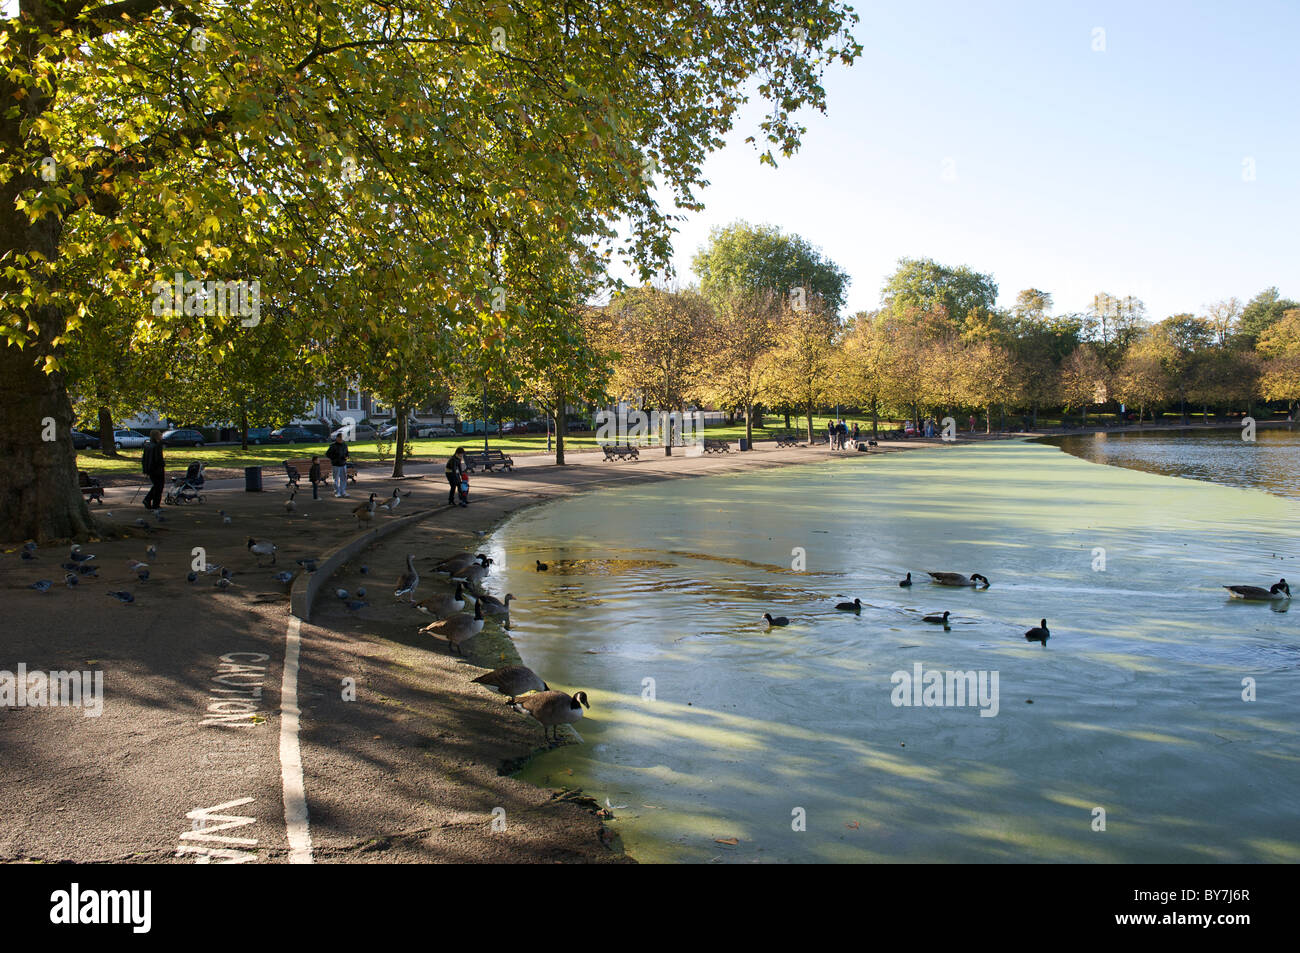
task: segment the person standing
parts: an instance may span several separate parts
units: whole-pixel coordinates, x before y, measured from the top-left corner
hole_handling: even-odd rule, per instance
[[[828,446],[834,450],[835,445],[835,438],[836,434],[835,427],[835,422],[833,419],[828,421],[827,428],[827,432]]]
[[[151,489],[144,499],[144,506],[150,510],[159,509],[161,505],[165,472],[165,463],[160,430],[155,429],[150,432],[149,442],[145,446],[142,456],[142,472],[148,476],[151,482]]]
[[[467,470],[465,459],[465,452],[463,447],[457,449],[448,461],[445,468],[445,475],[449,485],[448,506],[455,505],[457,501],[456,497]],[[463,502],[459,505],[468,505]]]
[[[347,461],[349,452],[341,430],[335,434],[335,442],[328,447],[326,455],[332,465],[335,490],[335,497],[340,498],[347,498]]]
[[[853,441],[856,446],[860,440],[860,431],[858,423],[855,421],[852,427],[851,436]]]
[[[312,499],[318,499],[318,487],[322,480],[320,463],[317,455],[312,455],[309,473],[309,480],[312,486]]]

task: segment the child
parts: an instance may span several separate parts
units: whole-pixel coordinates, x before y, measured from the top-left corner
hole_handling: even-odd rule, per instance
[[[461,478],[459,489],[459,505],[463,507],[468,506],[468,499],[469,489],[468,476],[467,472],[463,472]]]
[[[312,485],[312,496],[313,500],[318,499],[318,486],[321,481],[321,470],[317,455],[311,456],[311,464],[309,472],[309,480]]]

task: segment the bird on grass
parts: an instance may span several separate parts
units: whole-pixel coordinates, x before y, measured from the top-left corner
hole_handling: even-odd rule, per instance
[[[457,654],[462,654],[461,644],[474,638],[482,630],[484,622],[481,604],[476,602],[474,616],[464,612],[454,614],[442,620],[431,623],[420,629],[421,633],[432,636],[440,636],[448,641],[450,652],[453,648]]]
[[[1289,599],[1291,595],[1289,587],[1284,577],[1267,589],[1256,586],[1244,585],[1224,586],[1230,593],[1230,598],[1242,599],[1249,601],[1272,601]]]
[[[946,627],[948,626],[950,612],[946,610],[940,615],[935,614],[924,616],[922,621],[933,624],[940,624]]]
[[[517,697],[532,692],[550,691],[548,686],[535,672],[523,665],[511,665],[495,669],[473,679],[473,682],[487,686],[509,697],[509,703],[513,704]]]
[[[860,598],[856,598],[850,602],[847,601],[838,603],[835,609],[842,611],[847,611],[860,613],[861,607],[861,602]]]
[[[394,593],[396,598],[406,594],[410,602],[414,603],[413,594],[418,586],[420,578],[414,564],[414,554],[408,554],[406,558],[406,571],[399,576]]]
[[[134,596],[128,591],[123,590],[121,591],[109,591],[108,595],[117,599],[124,604],[130,604],[134,602]]]
[[[763,617],[769,627],[783,627],[789,625],[790,620],[786,617],[782,616],[773,617],[770,613],[764,613]]]
[[[583,716],[583,707],[591,708],[586,693],[582,691],[575,692],[572,696],[564,692],[549,690],[519,697],[513,704],[514,709],[522,714],[528,714],[543,725],[545,735],[552,747],[559,744],[558,729],[559,725],[577,723]],[[547,735],[548,730],[555,735],[553,743]]]
[[[1040,620],[1040,625],[1032,628],[1024,633],[1024,638],[1028,641],[1038,641],[1045,647],[1047,641],[1050,636],[1050,632],[1047,626],[1047,621],[1045,618]]]
[[[940,585],[958,587],[976,587],[986,589],[990,586],[986,577],[975,572],[969,576],[952,572],[928,572],[933,582]]]
[[[52,585],[52,581],[47,579],[42,579],[28,586],[28,588],[41,592],[48,592]]]
[[[912,582],[912,574],[908,572],[905,579],[899,581],[898,586],[904,588],[911,587],[913,583]]]
[[[256,558],[258,566],[261,566],[261,559],[266,556],[270,556],[271,560],[271,565],[275,565],[277,548],[270,540],[263,540],[259,541],[249,536],[247,542],[247,548]]]

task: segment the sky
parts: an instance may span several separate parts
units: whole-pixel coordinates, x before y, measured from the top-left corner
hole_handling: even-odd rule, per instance
[[[1300,92],[1293,41],[1300,31],[1298,2],[1074,2],[1070,0],[899,0],[856,5],[861,21],[853,32],[865,50],[853,67],[832,66],[826,75],[827,113],[806,112],[802,150],[773,171],[743,139],[756,131],[761,109],[747,109],[726,147],[705,163],[704,212],[691,214],[676,239],[674,264],[681,284],[694,282],[690,261],[713,227],[740,219],[782,227],[811,241],[851,276],[847,313],[878,307],[881,287],[900,257],[927,257],[994,275],[1003,307],[1029,286],[1053,293],[1056,313],[1085,311],[1097,291],[1142,298],[1152,320],[1183,312],[1203,313],[1206,304],[1235,295],[1245,301],[1271,284],[1300,299]]]

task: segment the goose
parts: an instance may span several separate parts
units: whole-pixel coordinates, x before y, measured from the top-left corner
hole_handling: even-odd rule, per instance
[[[256,558],[259,566],[261,565],[260,561],[262,557],[270,556],[271,560],[271,565],[275,565],[277,548],[270,540],[264,540],[258,541],[251,537],[247,538],[247,548]]]
[[[296,489],[290,492],[291,493],[288,499],[284,502],[284,508],[287,514],[291,514],[295,511],[296,505],[295,503]]]
[[[435,571],[444,572],[453,578],[465,569],[477,564],[486,567],[494,561],[484,554],[460,554],[445,561],[438,566]]]
[[[1045,618],[1040,620],[1040,626],[1031,628],[1023,634],[1025,639],[1031,641],[1039,641],[1044,647],[1051,634],[1047,626],[1047,621]]]
[[[1291,594],[1287,581],[1283,578],[1267,589],[1255,586],[1245,585],[1223,586],[1230,591],[1230,598],[1234,598],[1252,601],[1264,601],[1289,599]]]
[[[535,672],[523,665],[510,665],[493,670],[473,679],[472,681],[492,688],[509,697],[509,703],[514,704],[516,697],[532,692],[541,692],[550,691],[549,687]]]
[[[128,591],[123,590],[121,591],[109,591],[108,595],[117,599],[124,604],[129,604],[134,602],[134,596]]]
[[[790,620],[786,617],[782,616],[774,617],[769,613],[765,613],[763,617],[769,627],[780,627],[787,626]]]
[[[381,503],[377,506],[386,510],[391,514],[399,505],[403,495],[395,488],[391,497]]]
[[[474,616],[464,612],[454,614],[442,620],[431,623],[420,630],[422,634],[442,636],[449,642],[449,649],[454,648],[458,654],[463,654],[460,649],[461,644],[475,637],[482,629],[484,623],[481,604],[476,602]]]
[[[549,566],[537,559],[536,564],[536,571],[543,572],[548,570]]]
[[[946,610],[941,615],[933,614],[922,617],[924,622],[934,624],[942,624],[947,628],[950,612]]]
[[[48,592],[52,585],[52,580],[42,579],[28,586],[28,588],[41,592]]]
[[[989,588],[989,582],[982,574],[974,573],[968,577],[959,573],[949,572],[928,572],[933,582],[940,585],[960,587],[964,586],[970,587]]]
[[[905,579],[899,581],[898,586],[905,588],[912,586],[912,574],[908,572]]]
[[[352,512],[356,519],[359,527],[364,523],[368,523],[373,519],[376,508],[375,498],[377,494],[371,493],[368,501],[353,508]]]
[[[486,565],[474,564],[454,575],[453,578],[464,582],[473,589],[478,589],[482,581],[489,571]]]
[[[861,606],[861,602],[860,598],[856,598],[851,602],[841,602],[836,605],[836,609],[843,611],[860,612]]]
[[[586,693],[582,691],[576,692],[571,696],[564,692],[548,690],[522,697],[513,703],[514,709],[522,714],[528,714],[543,725],[545,737],[548,729],[552,729],[556,736],[554,744],[558,744],[558,725],[578,722],[583,716],[583,707],[591,708]]]
[[[490,614],[505,616],[509,616],[509,603],[516,597],[512,594],[508,593],[503,600],[489,594],[484,594],[479,597],[479,602],[483,605],[486,612]]]
[[[399,576],[394,593],[396,598],[406,594],[410,602],[414,603],[413,594],[418,586],[420,577],[414,566],[414,554],[408,554],[406,558],[406,571]]]
[[[455,595],[445,595],[424,600],[415,604],[415,608],[427,614],[440,618],[445,618],[462,610],[465,605],[464,591],[462,583],[457,583]]]

